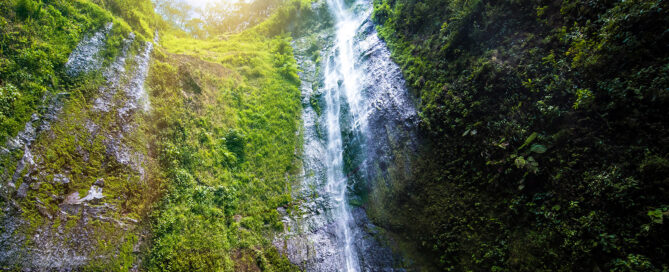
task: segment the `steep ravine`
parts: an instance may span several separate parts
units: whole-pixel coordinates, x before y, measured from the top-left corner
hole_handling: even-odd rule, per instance
[[[349,5],[339,0],[319,3],[328,6],[328,14],[319,15],[333,20],[333,26],[299,39],[294,44],[296,57],[301,68],[304,136],[303,176],[294,192],[302,204],[296,213],[284,216],[288,231],[274,243],[296,264],[309,271],[386,271],[401,270],[411,261],[392,250],[395,246],[383,230],[373,224],[368,217],[368,210],[380,209],[373,198],[379,191],[392,190],[392,176],[401,172],[409,176],[410,158],[404,156],[418,144],[415,134],[417,117],[413,102],[408,96],[399,68],[391,60],[385,45],[377,36],[369,17],[371,13],[371,1],[359,1]]]

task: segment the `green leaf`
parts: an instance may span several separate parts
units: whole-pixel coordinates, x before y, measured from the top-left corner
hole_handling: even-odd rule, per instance
[[[537,144],[533,144],[530,150],[530,151],[536,153],[542,154],[546,152],[548,148],[543,145]]]
[[[527,163],[527,161],[523,158],[525,157],[520,156],[516,158],[514,162],[517,168],[524,168]]]
[[[523,145],[522,145],[516,150],[520,150],[529,144],[533,141],[535,140],[538,135],[538,133],[537,132],[533,132],[525,141]]]
[[[650,217],[653,223],[662,224],[663,222],[663,217],[662,210],[660,209],[656,209],[654,210],[648,211],[647,215]]]

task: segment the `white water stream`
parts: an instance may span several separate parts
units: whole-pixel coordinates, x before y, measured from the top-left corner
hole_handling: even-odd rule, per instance
[[[285,214],[284,221],[288,231],[274,243],[295,264],[307,271],[401,271],[402,256],[394,254],[384,241],[387,239],[367,217],[364,196],[376,188],[385,189],[388,174],[386,170],[402,159],[394,155],[411,153],[408,147],[414,142],[415,110],[405,88],[400,68],[390,59],[390,53],[385,44],[378,37],[373,24],[369,19],[372,12],[371,0],[325,0],[327,14],[319,14],[328,26],[295,41],[296,57],[302,69],[300,76],[302,80],[303,105],[308,105],[303,110],[304,136],[303,177],[296,189],[296,198],[302,200],[300,207],[292,214]],[[312,52],[313,36],[322,41],[321,61],[314,61]]]
[[[327,170],[327,192],[333,197],[335,208],[333,212],[334,219],[337,223],[339,240],[341,244],[345,261],[345,271],[360,271],[359,259],[354,248],[352,224],[354,224],[347,198],[348,186],[348,179],[343,170],[343,149],[340,119],[340,114],[342,103],[341,99],[346,99],[352,117],[354,121],[354,130],[364,129],[365,125],[364,115],[360,114],[363,107],[361,104],[362,98],[359,78],[359,74],[363,72],[358,70],[355,64],[353,43],[355,34],[362,21],[354,17],[346,8],[342,0],[327,0],[335,19],[336,30],[333,60],[327,62],[324,73],[325,79],[324,83],[326,108],[327,150],[326,166]]]

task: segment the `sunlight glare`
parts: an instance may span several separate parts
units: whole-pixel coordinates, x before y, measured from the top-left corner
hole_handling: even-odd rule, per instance
[[[203,8],[209,3],[214,4],[215,2],[222,1],[228,1],[226,0],[186,0],[186,2],[190,5],[195,8]]]

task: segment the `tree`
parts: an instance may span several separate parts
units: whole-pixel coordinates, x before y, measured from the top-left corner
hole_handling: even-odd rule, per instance
[[[174,24],[174,26],[184,29],[186,29],[186,26],[191,17],[191,13],[193,12],[193,7],[189,5],[186,1],[182,0],[154,0],[156,11],[166,19]]]
[[[204,9],[198,9],[197,13],[198,12],[206,25],[206,29],[209,34],[215,34],[230,31],[229,18],[235,9],[229,2],[220,1],[215,3],[208,3]]]

